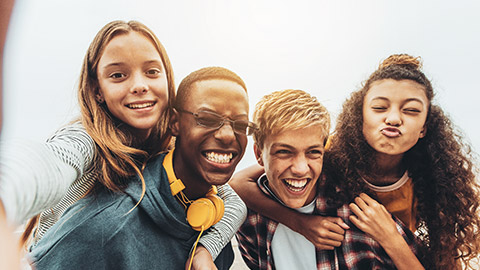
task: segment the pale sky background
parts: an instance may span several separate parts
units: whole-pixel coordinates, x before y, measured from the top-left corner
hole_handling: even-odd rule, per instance
[[[431,79],[437,94],[436,102],[440,104],[478,152],[480,148],[479,94],[480,58],[480,1],[418,1],[414,0],[394,1],[338,1],[280,1],[245,0],[137,1],[118,0],[114,1],[88,0],[77,1],[53,0],[16,0],[4,55],[4,115],[3,138],[17,137],[43,141],[57,129],[78,115],[76,88],[82,61],[88,45],[101,27],[111,20],[139,20],[152,29],[166,48],[173,65],[177,85],[190,72],[206,66],[224,66],[239,74],[247,84],[252,111],[256,102],[264,95],[273,91],[290,88],[306,90],[316,96],[330,111],[334,119],[349,93],[359,88],[361,84],[383,59],[394,53],[407,53],[424,58],[424,73]],[[254,162],[251,140],[239,169]]]

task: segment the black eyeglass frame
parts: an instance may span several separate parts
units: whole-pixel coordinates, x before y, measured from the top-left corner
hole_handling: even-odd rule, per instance
[[[220,129],[224,125],[225,121],[231,122],[230,123],[233,131],[238,134],[242,135],[251,136],[257,129],[256,125],[252,122],[245,120],[231,120],[216,113],[210,111],[206,111],[202,110],[196,113],[181,109],[176,109],[178,112],[191,114],[194,118],[197,125],[207,128],[212,129]],[[205,113],[213,116],[218,118],[218,126],[206,125],[200,121],[201,119],[198,113]],[[246,124],[245,132],[240,131],[244,128],[237,129],[239,123]]]

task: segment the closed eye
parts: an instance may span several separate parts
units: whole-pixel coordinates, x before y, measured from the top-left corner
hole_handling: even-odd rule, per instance
[[[320,150],[314,149],[316,150],[311,150],[307,153],[310,158],[319,158],[323,156],[323,152]]]
[[[405,111],[403,112],[410,113],[420,113],[421,111],[421,110],[413,108],[408,108],[403,110]]]

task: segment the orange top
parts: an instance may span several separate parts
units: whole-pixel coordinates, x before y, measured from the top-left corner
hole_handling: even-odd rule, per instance
[[[391,185],[385,186],[377,186],[365,181],[370,188],[375,192],[380,203],[384,205],[388,211],[397,217],[413,232],[415,232],[417,224],[416,217],[416,210],[417,204],[413,192],[413,184],[412,179],[408,176],[408,172],[405,173],[398,181]]]

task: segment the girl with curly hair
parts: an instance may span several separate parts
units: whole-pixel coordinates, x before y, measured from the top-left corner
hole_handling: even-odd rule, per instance
[[[396,216],[417,235],[423,255],[419,258],[426,269],[460,269],[462,264],[470,268],[470,260],[477,257],[480,249],[478,230],[480,225],[478,185],[476,181],[478,169],[474,164],[475,156],[469,145],[464,142],[440,107],[433,102],[434,93],[431,83],[421,70],[420,58],[402,54],[389,56],[368,79],[360,90],[352,93],[350,98],[343,105],[330,146],[324,157],[324,172],[326,179],[321,187],[329,204],[333,207],[349,204],[352,214],[349,221],[373,238],[385,248],[393,246],[405,246],[397,235],[390,212]],[[245,197],[240,185],[232,185],[248,206],[265,213],[267,209],[273,219],[284,223],[316,244],[323,243],[325,232],[317,228],[322,217],[301,215],[272,204],[263,199],[252,203],[252,193]],[[250,169],[249,177],[258,175],[259,171]],[[249,191],[254,190],[247,185]]]

